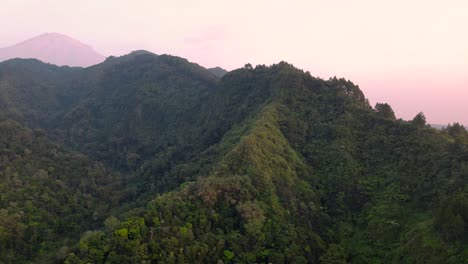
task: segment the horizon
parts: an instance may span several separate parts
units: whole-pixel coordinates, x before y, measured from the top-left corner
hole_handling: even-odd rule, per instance
[[[156,54],[169,54],[186,58],[207,68],[218,66],[228,70],[242,67],[245,63],[270,65],[282,61],[286,61],[322,79],[327,79],[334,76],[346,78],[360,87],[373,106],[378,102],[389,103],[398,117],[409,121],[420,111],[425,114],[429,123],[444,125],[457,122],[468,126],[468,105],[464,102],[468,95],[468,36],[462,33],[468,20],[464,13],[468,4],[462,1],[452,1],[445,3],[426,1],[379,3],[370,0],[348,1],[296,1],[292,4],[286,4],[275,1],[220,3],[216,1],[159,3],[155,1],[140,1],[138,5],[122,1],[82,1],[78,3],[68,3],[52,0],[38,2],[29,0],[20,2],[8,0],[0,12],[1,16],[9,22],[1,33],[0,48],[10,46],[47,32],[57,32],[78,40],[106,56],[121,56],[135,50],[147,50]]]

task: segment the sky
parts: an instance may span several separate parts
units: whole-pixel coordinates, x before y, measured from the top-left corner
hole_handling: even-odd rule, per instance
[[[235,0],[175,0],[169,1],[141,0],[0,0],[0,16],[3,22],[0,31],[0,47],[8,46],[46,32],[58,32],[72,37],[92,46],[103,55],[123,55],[133,50],[144,49],[159,54],[169,54],[184,57],[205,67],[220,66],[229,70],[241,67],[246,63],[268,65],[282,61],[286,61],[318,77],[325,79],[335,76],[349,79],[359,86],[372,103],[385,102],[392,106],[398,117],[411,120],[418,112],[424,112],[429,123],[442,124],[458,122],[468,125],[468,0],[310,0],[306,1],[294,0]]]

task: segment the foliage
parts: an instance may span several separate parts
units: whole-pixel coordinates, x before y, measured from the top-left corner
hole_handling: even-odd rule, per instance
[[[385,103],[377,103],[375,107],[376,112],[383,117],[386,118],[394,120],[396,119],[395,114],[391,106]]]
[[[44,262],[48,259],[64,259],[68,253],[65,246],[71,246],[81,233],[93,227],[97,227],[103,217],[108,211],[108,207],[114,204],[118,196],[108,199],[112,185],[118,186],[119,175],[110,173],[100,164],[92,161],[80,154],[67,151],[61,147],[49,142],[41,131],[32,131],[21,126],[16,122],[0,117],[0,254],[4,263],[16,263],[34,259],[37,262]]]
[[[397,120],[389,104],[378,104],[372,108],[358,86],[344,79],[319,80],[285,62],[270,66],[246,64],[243,68],[227,73],[220,79],[205,69],[180,58],[164,55],[160,56],[140,51],[85,69],[56,68],[36,62],[12,61],[0,64],[0,99],[7,102],[2,109],[5,115],[27,126],[42,128],[31,131],[4,117],[0,123],[1,153],[0,254],[4,262],[137,263],[462,263],[467,259],[467,216],[468,133],[462,125],[454,124],[441,131],[428,128],[422,112],[409,122]],[[26,107],[37,87],[45,87],[44,106]],[[19,82],[23,74],[30,83]],[[72,84],[81,91],[68,91]]]

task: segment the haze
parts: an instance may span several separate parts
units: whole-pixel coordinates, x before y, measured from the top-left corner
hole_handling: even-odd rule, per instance
[[[444,124],[457,121],[468,125],[468,105],[465,101],[468,96],[468,34],[466,34],[468,1],[419,1],[376,1],[368,0],[352,1],[348,0],[298,1],[148,1],[84,0],[80,1],[30,0],[2,0],[0,16],[4,22],[0,31],[0,48],[11,45],[45,32],[58,32],[68,35],[94,47],[99,52],[106,55],[121,55],[137,49],[146,49],[158,54],[166,53],[184,57],[207,67],[220,66],[229,70],[240,67],[246,63],[259,64],[270,64],[284,60],[325,79],[331,76],[345,77],[358,84],[373,104],[378,101],[390,103],[399,117],[410,119],[420,111],[425,113],[430,123]]]

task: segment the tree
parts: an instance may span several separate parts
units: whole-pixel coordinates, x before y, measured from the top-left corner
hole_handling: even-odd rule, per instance
[[[381,116],[385,118],[394,120],[396,119],[395,114],[391,106],[386,103],[377,103],[375,107],[375,111]]]
[[[420,127],[424,127],[426,124],[426,118],[424,114],[424,113],[421,112],[419,113],[415,116],[411,122],[414,125]]]
[[[114,216],[109,216],[104,222],[105,227],[110,231],[114,230],[120,223],[118,219]]]
[[[448,134],[457,140],[462,141],[467,141],[468,143],[468,133],[464,126],[459,124],[460,123],[455,123],[452,125],[448,125],[447,128],[444,129]]]
[[[334,244],[330,244],[329,248],[327,250],[320,258],[320,263],[327,264],[346,264],[347,254],[345,250],[340,245]]]

